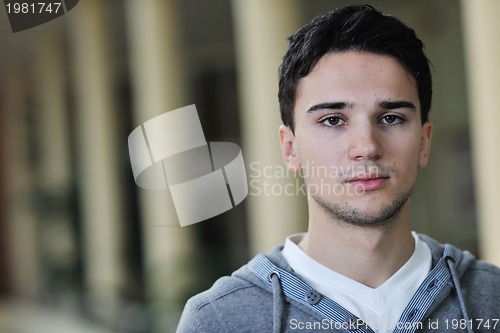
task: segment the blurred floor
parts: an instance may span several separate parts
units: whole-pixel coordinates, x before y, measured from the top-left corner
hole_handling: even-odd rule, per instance
[[[51,308],[26,302],[13,301],[11,302],[4,302],[0,303],[0,332],[5,333],[42,333],[46,332],[55,333],[116,333],[116,331],[112,331],[99,327],[95,324],[68,310]]]

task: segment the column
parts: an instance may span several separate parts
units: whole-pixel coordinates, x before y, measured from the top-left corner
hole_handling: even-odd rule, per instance
[[[121,254],[123,207],[121,183],[121,171],[123,167],[123,161],[118,154],[123,148],[123,138],[119,139],[117,128],[119,114],[115,108],[114,92],[112,71],[114,63],[110,47],[112,41],[107,23],[111,16],[106,16],[106,2],[99,0],[82,1],[72,12],[68,21],[71,25],[69,38],[74,82],[75,113],[74,120],[76,135],[76,157],[79,171],[78,180],[84,253],[84,284],[88,293],[89,309],[111,320],[115,314],[120,291],[125,279]]]
[[[28,123],[29,111],[26,101],[28,100],[28,87],[24,72],[17,67],[7,72],[1,83],[0,98],[2,117],[1,139],[4,166],[3,170],[7,176],[5,180],[6,208],[4,215],[6,219],[5,227],[8,256],[7,260],[9,278],[15,295],[28,299],[36,299],[40,294],[40,283],[37,218],[33,208],[34,180],[30,158],[30,128]]]
[[[500,244],[498,240],[500,233],[500,225],[497,220],[500,215],[500,206],[498,202],[500,195],[500,179],[498,175],[498,166],[500,162],[500,152],[498,146],[500,139],[500,132],[497,127],[500,122],[500,116],[497,97],[500,89],[500,43],[497,33],[500,28],[500,22],[497,17],[500,12],[500,2],[496,0],[485,0],[481,1],[461,0],[464,29],[465,46],[468,83],[474,169],[478,204],[479,230],[479,241],[481,257],[500,266]]]
[[[307,221],[305,204],[306,200],[304,196],[295,194],[295,190],[289,186],[286,194],[285,185],[295,180],[279,173],[285,169],[279,146],[278,128],[281,122],[277,97],[278,87],[278,68],[287,47],[287,39],[298,27],[299,23],[297,2],[288,0],[251,0],[233,0],[235,35],[237,54],[240,92],[240,103],[243,139],[243,151],[250,183],[249,194],[246,200],[249,222],[249,234],[252,253],[269,251],[273,246],[283,243],[286,236],[292,233],[305,230]]]
[[[70,142],[68,112],[66,101],[67,85],[65,73],[65,61],[62,35],[55,33],[39,36],[36,46],[37,55],[33,72],[34,76],[35,108],[33,117],[36,128],[36,147],[38,159],[35,172],[38,198],[39,232],[39,254],[41,258],[40,267],[43,286],[45,295],[49,295],[52,302],[69,300],[76,302],[77,291],[74,277],[77,273],[78,252],[76,237],[76,228],[71,211],[73,200],[73,189],[70,150]]]
[[[134,96],[133,127],[138,126],[148,120],[166,112],[191,104],[186,100],[186,73],[183,59],[178,20],[179,14],[177,1],[151,0],[126,0],[127,29],[129,38],[132,87]],[[147,290],[153,310],[153,332],[174,331],[187,296],[189,296],[195,281],[191,253],[195,251],[191,227],[180,228],[170,191],[147,190],[138,188],[143,229],[143,237]]]

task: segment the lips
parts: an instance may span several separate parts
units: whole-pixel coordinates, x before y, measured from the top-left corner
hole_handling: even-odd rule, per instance
[[[388,176],[383,176],[379,175],[375,176],[365,175],[348,180],[347,183],[352,185],[356,187],[358,189],[365,191],[371,191],[376,190],[384,186],[384,185],[389,178]]]

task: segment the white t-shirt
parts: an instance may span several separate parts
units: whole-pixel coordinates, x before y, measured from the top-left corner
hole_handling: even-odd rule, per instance
[[[366,322],[377,333],[388,333],[393,331],[403,312],[412,297],[431,270],[432,260],[430,249],[425,243],[420,240],[416,233],[412,233],[415,240],[415,249],[409,260],[392,276],[377,288],[372,288],[336,272],[317,262],[311,258],[297,246],[305,234],[296,234],[287,238],[282,253],[293,271],[313,288],[336,302],[343,307]]]

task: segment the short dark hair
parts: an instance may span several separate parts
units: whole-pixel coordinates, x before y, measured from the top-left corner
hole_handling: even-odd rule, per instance
[[[359,51],[394,57],[416,80],[421,109],[421,120],[424,124],[428,119],[432,96],[432,79],[430,70],[429,61],[423,51],[423,44],[412,29],[393,16],[383,13],[368,5],[352,5],[335,10],[317,17],[288,38],[289,46],[279,70],[279,89],[278,96],[283,124],[294,130],[293,108],[295,104],[296,92],[299,80],[308,75],[320,59],[326,54],[332,52]]]

